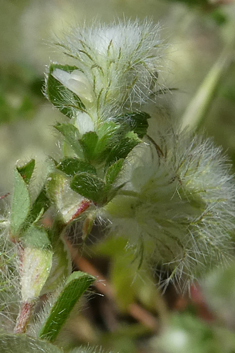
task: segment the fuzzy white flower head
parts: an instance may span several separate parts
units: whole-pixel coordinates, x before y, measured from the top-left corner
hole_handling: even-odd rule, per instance
[[[96,25],[90,28],[74,28],[58,45],[62,47],[64,52],[74,59],[74,64],[79,69],[69,73],[63,72],[63,70],[56,69],[53,74],[55,78],[79,96],[83,100],[89,102],[89,108],[92,114],[102,118],[111,113],[116,114],[122,110],[124,105],[128,104],[129,110],[133,103],[141,104],[150,98],[154,93],[159,71],[161,70],[162,44],[159,35],[159,26],[146,22],[142,23],[129,21],[125,23],[116,23],[108,26]],[[90,105],[93,101],[93,113]],[[94,112],[97,108],[98,112]]]
[[[141,256],[148,259],[150,255],[169,275],[166,284],[172,279],[181,284],[183,279],[186,286],[196,279],[200,279],[204,272],[214,266],[219,266],[227,261],[231,253],[232,243],[230,237],[231,232],[235,230],[235,190],[228,166],[220,148],[215,148],[210,139],[203,141],[201,137],[193,136],[186,132],[178,132],[172,127],[159,128],[155,141],[137,146],[129,155],[120,184],[126,181],[124,189],[101,211],[101,216],[110,221],[110,230],[129,237],[130,243],[135,245],[141,252]]]

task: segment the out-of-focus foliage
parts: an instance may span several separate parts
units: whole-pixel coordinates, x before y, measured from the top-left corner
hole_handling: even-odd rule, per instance
[[[182,314],[180,315],[173,315],[169,326],[165,330],[161,336],[153,339],[152,344],[153,350],[150,352],[169,353],[223,353],[234,353],[235,341],[234,333],[222,327],[205,323],[191,315],[187,314]]]
[[[216,317],[223,322],[229,327],[234,330],[235,326],[235,300],[234,302],[235,294],[235,263],[233,262],[229,267],[225,269],[221,269],[213,273],[207,277],[203,284],[203,291],[206,301]]]
[[[22,119],[26,119],[28,120],[34,117],[39,104],[42,104],[44,99],[42,92],[42,87],[43,77],[38,77],[33,68],[31,68],[27,65],[23,66],[23,62],[22,64],[14,64],[7,67],[2,67],[0,73],[0,124],[13,122],[15,120]]]

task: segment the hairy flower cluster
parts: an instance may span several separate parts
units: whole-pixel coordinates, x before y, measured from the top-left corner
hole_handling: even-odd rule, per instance
[[[87,201],[86,213],[90,229],[96,216],[109,224],[110,232],[126,236],[131,246],[136,248],[141,260],[150,259],[159,266],[160,281],[167,276],[167,283],[172,279],[181,283],[184,278],[186,285],[197,279],[208,269],[226,262],[229,258],[232,246],[230,237],[235,228],[235,194],[234,185],[226,158],[210,139],[193,135],[165,117],[155,121],[146,113],[142,111],[159,90],[158,74],[161,69],[163,43],[159,36],[159,27],[150,23],[128,22],[106,26],[96,25],[90,28],[75,28],[61,41],[57,43],[72,61],[70,65],[51,64],[47,80],[47,94],[52,103],[71,119],[72,127],[58,126],[72,150],[71,158],[58,164],[59,168],[67,174],[68,187]],[[60,210],[64,210],[63,203],[66,198],[61,197]],[[70,170],[70,166],[76,164],[76,172]],[[84,162],[88,168],[87,173],[83,166]]]
[[[159,26],[146,22],[141,24],[137,21],[133,22],[120,23],[107,26],[97,25],[90,28],[75,28],[60,42],[56,44],[63,48],[64,53],[73,58],[74,70],[68,73],[63,70],[58,68],[54,70],[53,76],[66,87],[79,96],[86,108],[87,115],[78,111],[77,116],[78,124],[88,124],[90,129],[93,121],[110,119],[112,116],[123,112],[123,109],[131,110],[134,104],[142,104],[150,99],[156,93],[157,87],[158,72],[161,70],[161,61],[163,45],[159,36]]]
[[[110,231],[128,237],[130,244],[135,245],[143,259],[150,259],[158,263],[164,270],[164,277],[168,273],[166,284],[172,279],[181,284],[184,279],[186,285],[199,278],[209,269],[226,262],[231,254],[231,244],[230,237],[235,228],[235,191],[233,181],[229,171],[230,167],[220,149],[216,147],[210,139],[203,140],[201,136],[193,136],[190,132],[177,130],[166,122],[165,127],[159,127],[155,132],[155,138],[150,140],[146,139],[144,143],[136,147],[128,156],[119,183],[126,183],[114,199],[101,210],[100,215],[109,221]],[[160,282],[162,280],[160,271]]]

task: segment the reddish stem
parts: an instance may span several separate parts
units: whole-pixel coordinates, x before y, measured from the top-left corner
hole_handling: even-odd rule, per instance
[[[17,319],[16,325],[14,329],[14,333],[25,333],[34,308],[34,303],[30,303],[25,302],[21,304],[20,312]]]

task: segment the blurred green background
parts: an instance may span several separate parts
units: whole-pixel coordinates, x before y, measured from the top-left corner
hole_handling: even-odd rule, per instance
[[[60,61],[60,57],[51,44],[55,36],[59,36],[71,26],[99,20],[103,23],[108,23],[118,18],[143,19],[148,18],[154,22],[159,22],[162,28],[162,37],[167,45],[164,64],[160,73],[161,81],[165,88],[178,88],[159,99],[161,113],[191,124],[213,138],[217,144],[222,145],[235,166],[235,59],[234,45],[235,29],[235,2],[227,0],[167,0],[40,0],[0,0],[0,24],[1,28],[0,43],[0,195],[6,194],[12,187],[13,166],[17,160],[28,160],[31,156],[37,159],[39,173],[43,173],[43,164],[47,155],[56,155],[59,146],[58,137],[53,128],[54,122],[63,119],[62,115],[51,106],[42,94],[45,67],[52,60]],[[149,269],[143,269],[137,273],[136,264],[132,265],[121,239],[119,244],[110,239],[100,245],[92,247],[90,251],[94,259],[99,258],[99,265],[93,264],[102,274],[106,275],[114,292],[113,298],[106,300],[95,297],[86,304],[86,310],[78,317],[74,317],[72,324],[65,329],[64,341],[71,346],[82,343],[101,344],[115,351],[132,353],[143,352],[175,353],[218,352],[235,352],[235,264],[227,269],[212,275],[199,287],[193,289],[191,298],[177,294],[173,288],[169,288],[162,296],[157,290]],[[139,306],[147,316],[147,324],[153,317],[158,327],[144,324],[135,314]],[[130,308],[133,303],[137,305],[132,312]]]

